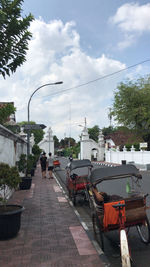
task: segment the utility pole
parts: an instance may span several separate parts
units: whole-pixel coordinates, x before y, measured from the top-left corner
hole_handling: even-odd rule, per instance
[[[109,117],[110,125],[109,125],[111,128],[112,124],[112,117],[111,113],[112,109],[110,108],[109,107],[108,119]]]
[[[70,144],[71,138],[71,105],[70,103],[69,110],[69,139],[68,146],[70,149],[71,142]]]

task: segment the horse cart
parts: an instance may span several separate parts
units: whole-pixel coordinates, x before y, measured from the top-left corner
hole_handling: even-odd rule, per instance
[[[123,267],[131,267],[131,258],[130,251],[128,247],[128,236],[130,227],[136,227],[137,231],[142,242],[146,244],[150,243],[150,226],[148,218],[146,212],[146,198],[148,194],[141,193],[140,185],[140,181],[142,177],[137,168],[133,165],[120,165],[122,166],[113,167],[99,168],[92,170],[90,180],[89,189],[88,189],[90,200],[90,204],[92,208],[92,219],[94,235],[103,250],[104,250],[104,233],[115,230],[119,230],[120,242],[121,258]],[[109,195],[104,192],[99,192],[102,187],[102,182],[108,182],[108,190],[111,185],[111,183],[118,179],[117,183],[122,179],[127,179],[126,184],[130,185],[130,189],[128,192],[127,197],[123,197],[119,195]]]
[[[86,188],[89,183],[89,177],[91,172],[92,166],[91,161],[86,159],[84,160],[74,160],[70,162],[66,168],[66,186],[68,190],[68,194],[74,205],[76,205],[77,196],[81,196],[85,199],[87,199],[87,192]]]
[[[60,168],[60,162],[56,157],[53,161],[53,165],[54,169],[58,167]]]

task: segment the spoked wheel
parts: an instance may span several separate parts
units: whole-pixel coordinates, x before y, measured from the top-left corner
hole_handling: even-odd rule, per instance
[[[76,195],[74,190],[68,190],[69,198],[73,203],[75,206],[76,204]]]
[[[92,216],[93,229],[95,238],[99,244],[102,250],[104,250],[104,245],[103,234],[101,230],[101,227],[98,216],[96,216],[98,215],[94,213]]]
[[[93,208],[93,203],[91,199],[92,198],[90,190],[87,188],[86,187],[85,195],[86,193],[86,198],[88,202],[89,207],[92,211],[94,207]]]
[[[137,230],[141,239],[142,242],[146,244],[150,243],[150,226],[149,221],[147,217],[147,215],[144,223],[145,224],[139,225],[137,226]]]
[[[72,201],[75,207],[76,203],[76,194],[74,190],[72,192]]]
[[[131,267],[131,264],[129,251],[127,237],[126,232],[124,229],[120,231],[120,243],[121,255],[122,267]]]
[[[70,201],[71,199],[71,191],[72,190],[68,189],[68,194]]]

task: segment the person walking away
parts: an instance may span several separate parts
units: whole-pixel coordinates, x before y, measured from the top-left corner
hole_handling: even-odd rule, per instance
[[[48,164],[49,178],[49,179],[53,179],[53,173],[52,172],[54,168],[53,163],[53,158],[51,153],[49,153]]]
[[[69,157],[69,161],[72,162],[73,160],[72,153]]]
[[[42,174],[42,178],[46,178],[46,174],[47,160],[46,154],[47,153],[43,152],[41,157],[40,160]]]

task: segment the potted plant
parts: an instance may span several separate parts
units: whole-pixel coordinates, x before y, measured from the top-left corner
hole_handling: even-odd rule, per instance
[[[36,166],[35,160],[37,160],[34,158],[36,157],[30,154],[28,157],[27,162],[27,175],[35,176],[34,175],[34,174]]]
[[[32,181],[32,178],[30,174],[29,176],[28,170],[28,166],[26,156],[25,154],[21,154],[20,157],[19,162],[18,160],[17,165],[21,178],[21,182],[19,183],[19,187],[21,190],[25,190],[30,189]],[[29,163],[29,158],[28,161]]]
[[[20,206],[21,205],[8,204],[7,203],[11,191],[16,189],[17,188],[20,181],[19,173],[16,167],[10,167],[8,164],[4,163],[0,163],[0,214],[0,240],[8,239],[13,237],[17,235],[17,234],[20,229],[21,218],[21,214],[24,209],[24,207]]]

